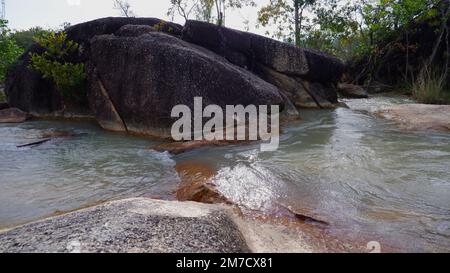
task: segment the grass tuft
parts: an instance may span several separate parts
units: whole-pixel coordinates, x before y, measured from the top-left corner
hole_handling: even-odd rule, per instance
[[[424,68],[419,74],[416,80],[412,85],[412,93],[414,98],[418,101],[422,103],[429,104],[446,104],[450,103],[450,94],[449,90],[445,90],[447,73],[443,73],[436,70],[433,70],[428,68]]]

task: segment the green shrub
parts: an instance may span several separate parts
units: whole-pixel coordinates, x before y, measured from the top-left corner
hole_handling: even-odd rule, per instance
[[[85,68],[83,63],[74,63],[67,61],[68,57],[79,49],[79,45],[75,42],[67,39],[67,34],[63,32],[58,33],[52,32],[43,33],[39,36],[35,37],[35,41],[45,50],[42,54],[30,53],[31,62],[30,64],[30,68],[40,72],[43,78],[52,80],[55,85],[64,98],[68,100],[81,101],[85,96]]]
[[[11,36],[11,34],[7,26],[7,20],[0,20],[0,84],[4,81],[7,69],[10,65],[14,63],[21,54],[23,54],[23,49],[18,46],[15,41]]]
[[[422,103],[433,104],[444,104],[450,102],[450,96],[449,92],[445,90],[447,73],[437,71],[425,67],[419,74],[417,78],[412,85],[412,89],[413,95],[415,99]]]

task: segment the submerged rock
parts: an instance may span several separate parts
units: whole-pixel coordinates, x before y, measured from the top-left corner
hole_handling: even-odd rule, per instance
[[[450,132],[450,105],[437,105],[415,104],[405,104],[401,105],[390,106],[376,112],[376,114],[387,119],[392,120],[399,124],[403,128],[411,130],[436,130]]]
[[[350,98],[367,98],[370,96],[369,95],[366,89],[365,89],[361,86],[351,84],[343,83],[339,83],[338,86],[338,91],[343,97]]]
[[[223,203],[230,204],[230,201],[221,194],[216,188],[212,180],[217,173],[210,167],[205,164],[197,162],[184,162],[176,165],[175,168],[181,180],[181,183],[176,193],[178,201],[192,201],[212,204]]]
[[[28,117],[28,114],[24,112],[19,109],[15,108],[9,108],[1,110],[0,111],[0,123],[20,123],[26,121]]]
[[[221,205],[211,205],[187,202],[177,202],[161,201],[143,198],[136,198],[111,202],[33,223],[4,232],[0,234],[0,252],[37,253],[35,252],[54,253],[80,252],[85,253],[128,253],[132,252],[159,253],[201,253],[214,252],[225,253],[246,252],[250,251],[243,236],[234,221],[231,211]]]

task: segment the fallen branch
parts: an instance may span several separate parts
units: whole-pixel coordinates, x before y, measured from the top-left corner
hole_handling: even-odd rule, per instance
[[[45,139],[38,141],[26,144],[15,146],[18,148],[28,147],[33,146],[40,145],[45,143],[51,140],[52,140],[52,138],[48,138],[46,139]]]
[[[21,148],[35,146],[43,144],[50,141],[54,139],[61,138],[65,138],[83,136],[88,134],[86,133],[80,133],[78,134],[56,135],[56,137],[47,137],[38,141],[33,142],[21,145],[16,146],[17,148]]]

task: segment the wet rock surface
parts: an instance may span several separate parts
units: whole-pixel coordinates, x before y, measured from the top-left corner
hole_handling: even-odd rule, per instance
[[[181,183],[178,188],[176,194],[178,201],[192,201],[213,204],[223,203],[228,204],[232,203],[219,192],[213,182],[213,179],[217,172],[209,166],[203,163],[189,161],[177,164],[175,168],[181,180]]]
[[[5,108],[7,109],[0,110],[0,123],[20,123],[26,121],[28,118],[28,114],[16,108]]]
[[[435,130],[447,132],[450,132],[450,105],[437,105],[415,104],[405,104],[401,105],[397,105],[384,108],[375,112],[375,114],[382,117],[395,122],[399,124],[400,127],[410,130]]]

